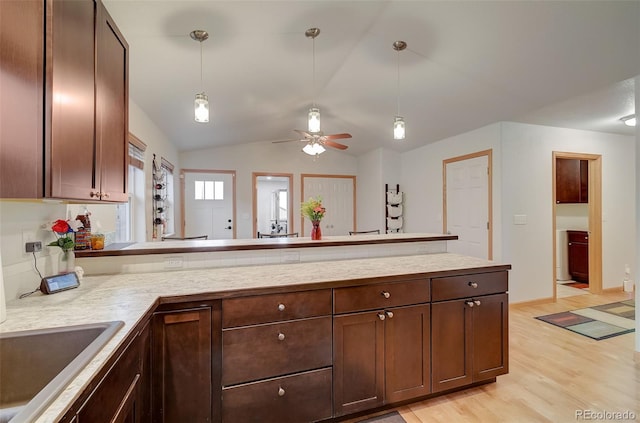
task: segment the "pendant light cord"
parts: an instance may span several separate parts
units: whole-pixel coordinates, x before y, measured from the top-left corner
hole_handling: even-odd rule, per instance
[[[400,50],[397,50],[397,112],[396,116],[400,116],[399,107],[399,100],[400,80]]]
[[[313,68],[312,71],[313,79],[313,83],[312,90],[313,88],[313,93],[312,97],[313,99],[312,104],[313,102],[313,107],[316,107],[315,99],[316,87],[315,63],[315,35],[312,39],[312,57],[313,55],[312,64]]]
[[[203,55],[202,44],[202,40],[199,41],[200,45],[200,70],[201,88],[201,92],[204,92],[203,87]]]

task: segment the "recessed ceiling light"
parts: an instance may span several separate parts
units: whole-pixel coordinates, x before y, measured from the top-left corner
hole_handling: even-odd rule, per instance
[[[625,125],[630,126],[636,126],[636,118],[635,114],[633,114],[620,118],[620,119]]]

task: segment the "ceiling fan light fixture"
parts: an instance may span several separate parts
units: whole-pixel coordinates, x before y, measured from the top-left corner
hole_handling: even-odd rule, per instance
[[[209,107],[208,96],[203,93],[199,93],[195,95],[195,121],[201,123],[205,123],[209,122]]]
[[[396,140],[400,140],[405,139],[405,123],[404,118],[400,116],[396,116],[394,119],[393,127],[393,131],[394,139]]]
[[[315,107],[313,107],[309,109],[308,116],[308,131],[314,133],[320,132],[320,112],[319,108]]]
[[[316,156],[326,151],[326,149],[320,144],[316,142],[308,142],[302,150],[304,152],[309,155]]]
[[[209,107],[208,96],[204,93],[203,86],[203,77],[202,54],[202,42],[208,39],[209,35],[207,31],[201,30],[195,30],[190,33],[190,37],[194,40],[199,42],[200,46],[200,84],[202,92],[195,95],[194,108],[194,114],[195,122],[202,123],[209,123]]]
[[[625,125],[633,127],[636,126],[637,119],[635,114],[633,114],[620,118],[620,119]]]

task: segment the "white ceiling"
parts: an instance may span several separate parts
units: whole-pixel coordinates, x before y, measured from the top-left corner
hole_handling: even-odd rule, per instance
[[[634,76],[640,75],[640,1],[335,1],[329,0],[231,1],[103,0],[130,45],[130,96],[182,151],[241,143],[296,138],[293,129],[306,129],[306,112],[314,100],[320,108],[324,133],[350,132],[346,154],[360,154],[380,146],[402,152],[498,121],[514,121],[633,135],[634,130],[621,124],[619,118],[634,112]],[[193,98],[200,90],[200,46],[188,36],[193,29],[205,29],[211,37],[203,43],[203,87],[210,100],[212,115],[208,125],[193,122]],[[407,139],[394,142],[391,128],[399,93],[400,113],[407,121]],[[315,41],[315,91],[313,80],[312,41],[303,34],[310,26],[322,29]],[[398,83],[398,54],[391,46],[396,39],[408,42],[407,50],[399,53],[400,90]]]

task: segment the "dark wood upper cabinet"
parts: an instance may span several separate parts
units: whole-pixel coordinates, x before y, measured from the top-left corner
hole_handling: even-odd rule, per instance
[[[3,125],[0,135],[0,198],[56,198],[76,200],[127,202],[128,67],[128,46],[100,0],[45,0],[40,1],[2,1],[2,94],[0,101]]]
[[[588,203],[588,160],[561,158],[556,158],[556,203],[560,204],[565,203]]]
[[[0,2],[0,26],[2,33],[0,38],[0,114],[2,121],[0,128],[0,198],[36,198],[43,195],[43,130],[42,119],[44,95],[43,73],[44,59],[44,2],[40,0],[4,1]]]

